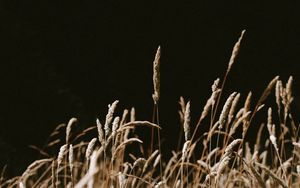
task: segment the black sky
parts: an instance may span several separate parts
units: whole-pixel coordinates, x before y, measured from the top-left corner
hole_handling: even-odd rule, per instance
[[[163,137],[168,138],[165,142],[166,146],[174,144],[179,129],[177,112],[179,95],[191,100],[194,123],[201,110],[210,93],[210,87],[214,79],[223,76],[234,44],[243,29],[247,29],[241,48],[241,52],[229,76],[225,94],[235,91],[240,91],[243,98],[251,89],[257,98],[271,79],[278,74],[284,81],[292,74],[295,80],[295,109],[298,110],[299,106],[297,98],[300,78],[299,69],[300,34],[299,5],[294,1],[277,4],[273,1],[248,1],[252,3],[237,1],[156,1],[118,1],[114,0],[92,1],[32,1],[0,0],[0,126],[0,141],[1,151],[0,158],[2,167],[5,163],[18,165],[19,169],[12,170],[12,173],[18,173],[36,156],[36,152],[28,148],[28,144],[42,145],[53,128],[74,116],[79,118],[81,127],[94,123],[96,117],[104,119],[108,104],[116,99],[120,100],[119,116],[122,109],[135,106],[138,119],[150,120],[152,115],[152,63],[156,49],[160,44],[162,49],[161,70],[161,92],[160,115],[163,128]],[[14,157],[22,155],[22,159]]]

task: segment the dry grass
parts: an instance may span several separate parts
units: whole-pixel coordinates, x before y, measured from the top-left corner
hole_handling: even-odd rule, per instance
[[[113,187],[117,188],[134,187],[259,187],[300,187],[300,155],[299,126],[295,124],[293,116],[290,110],[290,106],[293,100],[292,89],[292,76],[284,86],[283,81],[276,77],[269,83],[256,105],[251,109],[252,93],[245,95],[235,92],[228,97],[224,105],[220,103],[227,76],[235,62],[245,30],[235,45],[223,81],[217,79],[212,86],[212,94],[200,114],[199,121],[194,127],[191,123],[190,101],[186,103],[184,99],[180,98],[180,108],[179,112],[185,143],[179,143],[180,147],[177,151],[172,151],[173,157],[167,160],[163,160],[160,145],[160,129],[158,111],[158,106],[160,91],[160,76],[159,68],[161,51],[159,46],[154,61],[154,91],[153,98],[154,106],[152,122],[144,121],[137,121],[135,117],[135,109],[125,109],[121,119],[115,115],[115,110],[119,101],[113,102],[109,107],[106,119],[102,120],[97,119],[95,125],[77,134],[72,131],[72,127],[77,122],[77,118],[72,118],[67,125],[59,125],[53,133],[47,147],[61,146],[56,156],[38,160],[31,164],[21,176],[6,180],[4,180],[2,172],[0,187],[76,187]],[[143,141],[133,134],[137,126],[152,128],[151,148],[144,148]],[[249,128],[257,129],[257,138],[253,147],[245,140]],[[265,108],[265,101],[274,89],[274,99],[278,109]],[[265,120],[259,125],[252,125],[257,113],[265,114]],[[95,131],[99,139],[94,138],[89,141],[84,140],[85,134]],[[209,126],[209,131],[199,136],[197,130],[200,126]],[[56,138],[57,134],[66,131],[65,141]],[[261,135],[270,135],[266,138],[262,138]],[[221,112],[218,118],[216,112]],[[241,104],[243,96],[245,101]],[[100,122],[104,121],[104,127]],[[132,151],[130,147],[136,147]],[[154,135],[156,131],[158,135]]]

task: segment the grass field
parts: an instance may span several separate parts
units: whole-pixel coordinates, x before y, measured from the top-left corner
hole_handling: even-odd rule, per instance
[[[5,169],[3,170],[0,182],[1,187],[50,187],[54,188],[63,187],[77,188],[84,187],[113,187],[117,188],[132,187],[268,187],[300,187],[300,155],[299,126],[293,116],[290,107],[293,101],[292,84],[294,79],[290,77],[286,82],[281,80],[278,76],[271,80],[255,105],[252,99],[252,93],[244,94],[233,92],[228,96],[222,95],[226,83],[226,79],[237,57],[245,31],[241,35],[233,49],[224,78],[213,81],[211,95],[203,109],[196,125],[192,125],[190,107],[192,103],[180,97],[179,104],[179,113],[182,130],[182,143],[178,137],[175,142],[179,140],[180,150],[172,152],[172,157],[164,160],[160,140],[159,108],[160,92],[160,59],[161,51],[159,46],[154,59],[153,68],[153,118],[151,122],[136,120],[135,115],[135,109],[125,109],[120,116],[115,115],[115,110],[118,106],[118,99],[109,105],[107,114],[105,119],[96,119],[94,125],[80,132],[76,131],[77,119],[73,118],[66,124],[59,125],[49,137],[47,144],[43,149],[36,148],[44,157],[32,163],[22,175],[11,179],[4,179]],[[143,143],[143,139],[138,137],[135,132],[137,127],[148,129],[151,136],[150,144]],[[251,128],[256,133],[255,144],[249,144],[246,139],[247,133]],[[46,152],[45,148],[56,148],[60,148],[54,156]],[[253,121],[258,114],[264,114],[264,120],[258,123]],[[198,134],[200,129],[205,126],[210,128],[203,134]],[[274,101],[274,106],[269,106],[265,102],[267,98]],[[88,141],[86,135],[96,135]],[[221,104],[221,98],[226,99],[224,104]]]

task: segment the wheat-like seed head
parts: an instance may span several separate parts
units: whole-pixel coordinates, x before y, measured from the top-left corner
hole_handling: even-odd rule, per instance
[[[224,156],[231,156],[233,152],[233,148],[238,145],[238,144],[242,142],[242,139],[236,139],[234,140],[226,147]]]
[[[125,123],[129,112],[126,108],[123,112],[122,118],[120,124],[121,125],[125,124]]]
[[[228,118],[228,122],[232,122],[231,121],[234,116],[235,110],[238,103],[240,97],[240,93],[239,93],[235,96],[230,109],[229,112]]]
[[[112,136],[115,136],[117,130],[119,126],[120,117],[119,119],[119,117],[115,117],[115,118],[112,125]]]
[[[248,94],[244,104],[244,114],[248,112],[250,110],[251,104],[252,93],[251,90]]]
[[[207,101],[205,105],[201,114],[200,120],[202,121],[207,115],[210,111],[210,110],[214,105],[218,95],[220,93],[221,89],[216,89],[218,90],[215,90]]]
[[[190,139],[190,123],[191,119],[190,114],[190,100],[186,105],[184,117],[184,127],[185,139],[186,141]]]
[[[294,77],[290,76],[286,85],[287,98],[289,102],[290,101],[291,103],[292,99],[292,88],[293,78]]]
[[[245,31],[246,30],[243,30],[239,38],[234,47],[232,51],[232,55],[231,55],[227,70],[229,73],[229,71],[231,68],[233,64],[234,63],[237,56],[239,52],[240,48],[241,41],[244,35]]]
[[[224,105],[221,113],[219,119],[219,127],[217,128],[222,129],[226,121],[231,105],[236,94],[236,92],[233,92],[228,98],[225,103],[225,105]]]
[[[283,89],[282,85],[282,81],[280,80],[279,79],[276,83],[275,91],[276,101],[278,107],[280,110],[281,104],[281,97]]]
[[[186,159],[189,146],[189,144],[192,142],[188,140],[188,141],[185,142],[182,149],[182,162]]]
[[[69,149],[69,164],[71,173],[72,173],[74,165],[74,151],[73,146],[74,145],[70,144]]]
[[[111,128],[110,127],[113,119],[113,115],[117,106],[117,104],[120,102],[117,100],[115,101],[110,105],[109,106],[108,112],[106,116],[106,119],[104,127],[105,132],[105,136],[108,137],[111,131]]]
[[[153,64],[153,80],[154,90],[154,94],[152,96],[154,103],[157,104],[159,100],[160,96],[160,62],[161,50],[160,45],[157,50]]]
[[[222,173],[228,164],[230,159],[230,158],[229,156],[225,156],[220,162],[217,169],[216,176],[217,174],[216,179],[219,180],[221,175],[222,175]]]
[[[85,155],[87,160],[89,160],[93,151],[93,149],[97,140],[96,138],[93,138],[89,143],[86,150],[86,155]]]
[[[212,86],[211,87],[212,93],[218,90],[219,82],[220,82],[220,78],[217,78],[214,82]]]
[[[71,129],[72,125],[73,125],[77,122],[78,122],[77,118],[71,118],[68,123],[66,129],[66,144],[69,144],[70,135],[71,133]]]
[[[101,124],[99,119],[96,119],[97,128],[98,132],[98,136],[99,142],[102,144],[100,145],[105,145],[104,132],[102,128],[102,124]]]
[[[272,79],[269,83],[267,87],[264,91],[261,97],[258,102],[258,105],[261,105],[264,100],[268,97],[271,92],[273,88],[277,82],[279,78],[279,76],[276,76],[276,77]]]
[[[135,109],[136,108],[132,107],[130,113],[130,122],[132,122],[136,121],[136,118]]]
[[[65,152],[66,152],[68,145],[66,144],[62,146],[61,146],[57,159],[58,169],[63,161],[63,157]]]
[[[272,135],[274,135],[272,128],[272,124],[273,126],[272,121],[272,110],[271,106],[268,110],[268,111],[267,126],[269,134]]]

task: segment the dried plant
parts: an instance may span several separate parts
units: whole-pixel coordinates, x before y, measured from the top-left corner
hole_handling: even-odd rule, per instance
[[[198,122],[194,126],[191,120],[190,102],[186,103],[181,96],[179,103],[180,126],[184,126],[180,134],[186,136],[183,142],[179,139],[175,138],[181,148],[172,152],[172,157],[168,159],[161,151],[160,140],[158,142],[158,149],[149,149],[138,135],[137,127],[159,131],[163,128],[159,125],[158,108],[158,103],[160,96],[160,46],[157,50],[153,65],[153,78],[154,92],[152,96],[155,105],[153,122],[136,120],[135,108],[125,109],[121,118],[114,115],[118,100],[109,105],[105,119],[96,119],[95,124],[76,134],[72,132],[72,128],[77,119],[73,118],[66,124],[59,125],[53,132],[47,147],[61,146],[57,155],[49,158],[37,160],[30,165],[21,176],[5,180],[2,175],[0,181],[0,187],[69,187],[74,188],[89,187],[115,187],[119,188],[136,187],[236,187],[300,187],[300,152],[299,127],[296,123],[291,108],[293,100],[293,76],[284,85],[277,75],[268,85],[257,102],[252,97],[252,92],[248,93],[244,105],[240,108],[240,101],[244,94],[233,92],[222,105],[221,99],[227,76],[235,61],[241,46],[241,41],[244,35],[244,30],[233,49],[225,76],[221,84],[219,78],[215,80],[211,88],[211,94],[199,116]],[[250,127],[256,134],[255,145],[251,145],[246,134]],[[275,106],[269,107],[265,101],[272,91],[275,86],[274,101]],[[66,129],[66,139],[56,139],[60,131]],[[91,140],[87,135],[94,131],[97,136]],[[258,113],[268,117],[262,119],[256,118]],[[100,120],[105,122],[102,127]],[[199,130],[200,124],[203,129]],[[205,129],[209,131],[203,133]],[[97,143],[97,139],[101,145]]]

